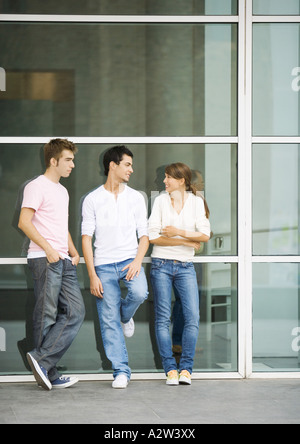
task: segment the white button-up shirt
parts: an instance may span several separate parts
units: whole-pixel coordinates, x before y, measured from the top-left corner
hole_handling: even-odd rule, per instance
[[[191,232],[199,232],[210,237],[211,233],[210,223],[206,216],[204,201],[200,196],[196,196],[191,191],[179,215],[172,205],[170,195],[167,193],[162,194],[156,198],[149,221],[149,237],[150,241],[161,237],[161,230],[168,226],[173,226],[179,229]],[[154,245],[152,257],[157,258],[173,260],[184,262],[192,261],[196,251],[191,247],[183,246],[160,246]],[[180,238],[178,235],[176,238]]]
[[[101,186],[86,197],[83,204],[82,217],[82,235],[95,236],[94,247],[95,245],[94,262],[95,266],[121,262],[136,257],[138,249],[138,238],[144,236],[148,236],[147,215],[145,200],[141,193],[125,185],[124,191],[118,195],[117,200],[114,194],[106,190],[104,186]]]

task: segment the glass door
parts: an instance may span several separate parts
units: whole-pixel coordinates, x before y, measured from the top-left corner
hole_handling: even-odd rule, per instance
[[[299,200],[300,160],[300,128],[299,124],[300,98],[299,74],[300,70],[300,34],[299,1],[273,2],[254,0],[253,11],[255,15],[253,27],[253,111],[252,188],[253,196],[252,219],[253,245],[253,371],[255,376],[276,373],[299,372],[299,298],[300,294],[299,279],[299,263],[300,242],[299,231],[300,209]],[[279,15],[291,16],[283,19]]]

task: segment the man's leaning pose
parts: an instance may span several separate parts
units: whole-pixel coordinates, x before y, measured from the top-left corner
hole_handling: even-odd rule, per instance
[[[104,348],[108,359],[112,362],[114,373],[113,389],[126,389],[131,376],[131,371],[128,364],[128,356],[124,336],[129,337],[134,334],[134,324],[133,317],[139,306],[147,299],[148,293],[147,282],[142,262],[149,246],[146,206],[143,196],[138,192],[127,186],[133,170],[133,155],[129,149],[124,146],[116,146],[106,152],[103,160],[107,182],[88,195],[85,199],[83,205],[83,219],[82,223],[83,251],[90,279],[90,289],[92,294],[97,297],[97,305]],[[121,279],[125,284],[129,292],[124,300],[121,296],[120,283]],[[95,255],[93,255],[92,240],[95,234]]]
[[[76,147],[72,142],[62,139],[52,139],[44,148],[46,172],[31,182],[25,187],[21,213],[19,221],[19,227],[31,241],[28,254],[28,264],[34,278],[35,307],[33,316],[35,349],[27,354],[27,359],[38,384],[48,391],[54,388],[67,388],[77,383],[78,379],[74,377],[65,377],[60,375],[56,367],[57,364],[68,349],[79,331],[85,316],[85,309],[78,282],[76,268],[79,262],[80,257],[75,247],[68,229],[69,207],[69,196],[67,190],[60,183],[60,179],[69,177],[74,167],[74,156],[77,151]]]

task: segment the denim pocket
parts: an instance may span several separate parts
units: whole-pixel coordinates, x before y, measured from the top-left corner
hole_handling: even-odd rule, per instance
[[[152,261],[151,270],[157,270],[161,268],[166,262],[166,260],[162,259],[153,258]]]
[[[42,276],[45,272],[47,268],[47,258],[45,257],[41,257],[43,258],[29,259],[28,260],[28,265],[31,272],[34,280],[40,280]]]
[[[51,262],[51,264],[47,259],[47,266],[49,267],[53,267],[53,268],[59,265],[61,261],[61,259],[59,259],[59,260],[55,262]]]
[[[183,267],[188,269],[190,268],[194,268],[194,263],[192,262],[183,262],[182,265]]]

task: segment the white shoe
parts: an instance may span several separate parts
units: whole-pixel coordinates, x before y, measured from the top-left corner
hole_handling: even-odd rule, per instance
[[[132,337],[134,335],[135,329],[135,324],[133,318],[131,318],[129,322],[125,324],[123,323],[121,323],[124,335],[125,336],[128,338]]]
[[[190,373],[186,370],[184,370],[180,373],[179,380],[179,384],[184,385],[191,385],[192,381],[192,377]]]
[[[166,385],[173,386],[177,386],[179,385],[179,381],[178,372],[177,370],[173,370],[169,372],[168,371]]]
[[[115,379],[112,384],[112,388],[117,389],[126,389],[128,385],[129,382],[127,376],[124,374],[119,374]]]

